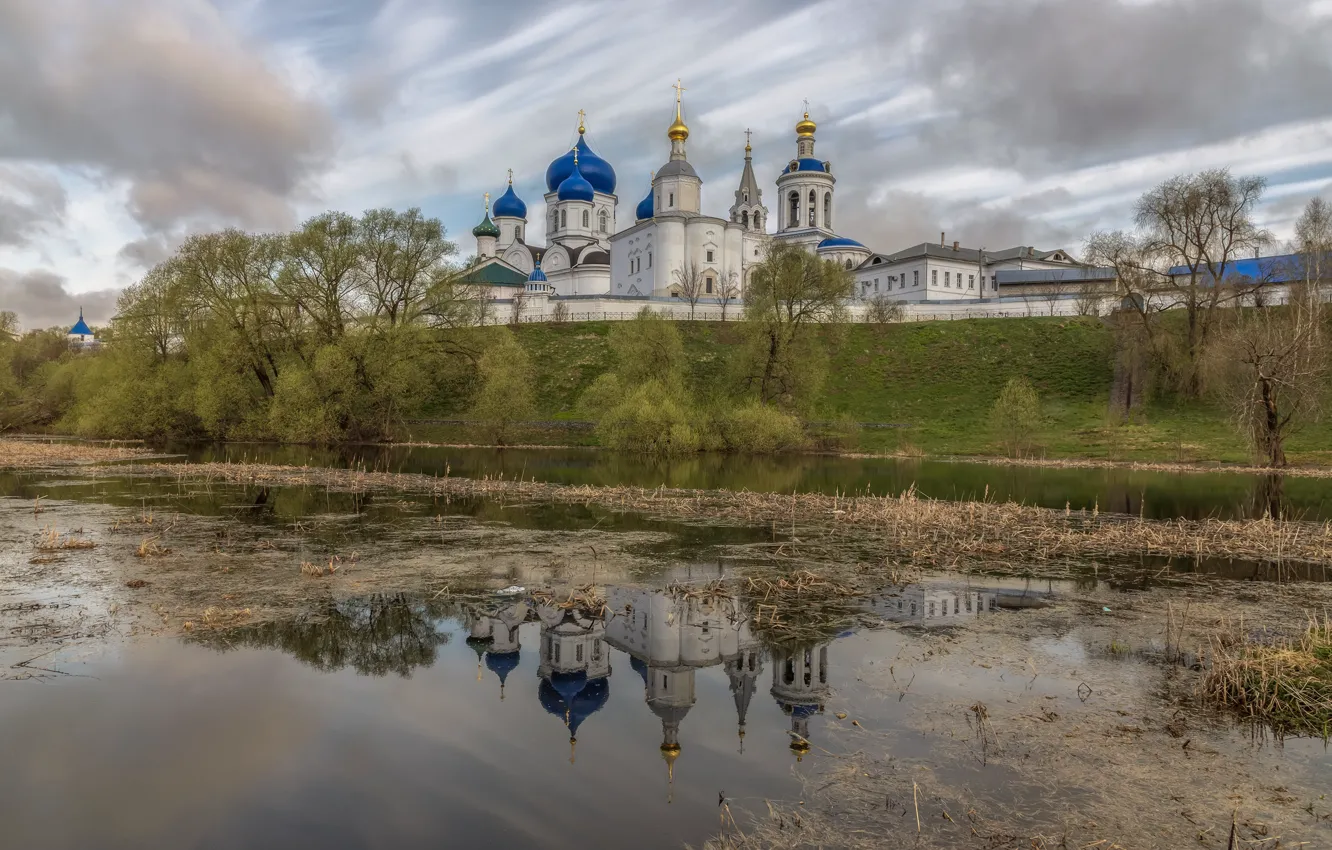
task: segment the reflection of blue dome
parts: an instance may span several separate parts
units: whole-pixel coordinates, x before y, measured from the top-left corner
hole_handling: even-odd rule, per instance
[[[547,278],[540,266],[540,261],[537,260],[533,270],[529,275],[528,280],[530,282],[546,282]]]
[[[631,668],[637,672],[641,677],[645,687],[649,684],[648,678],[649,672],[646,662],[635,656],[631,656],[630,663]]]
[[[653,218],[654,214],[654,194],[650,185],[648,193],[644,199],[640,201],[636,208],[636,220],[640,221]]]
[[[811,171],[828,173],[831,167],[825,167],[825,162],[809,157],[794,160],[794,168],[789,163],[782,173],[791,173],[794,171]]]
[[[591,202],[594,198],[594,187],[582,176],[580,165],[576,162],[573,169],[566,179],[558,185],[558,201],[582,201]]]
[[[487,668],[498,676],[502,685],[505,683],[508,674],[519,666],[519,651],[513,651],[502,653],[487,652],[485,661]]]
[[[493,204],[493,213],[496,218],[507,217],[526,219],[527,211],[526,205],[515,193],[511,183],[504,194]]]
[[[567,705],[584,687],[587,683],[587,676],[583,670],[571,673],[553,673],[549,678],[550,683]]]
[[[849,238],[839,237],[831,237],[821,241],[817,247],[818,249],[833,248],[865,248],[862,244],[855,240]]]
[[[608,700],[609,692],[608,678],[602,677],[591,681],[586,686],[574,699],[569,708],[569,728],[571,736],[576,735],[578,728],[582,722],[604,706]]]
[[[578,160],[579,168],[588,182],[599,192],[606,194],[613,194],[616,186],[616,175],[611,165],[592,151],[581,133],[575,148],[578,152]],[[550,163],[546,173],[548,191],[555,192],[573,171],[574,155],[572,149]]]
[[[791,711],[791,715],[798,717],[807,717],[818,713],[818,705],[793,705]]]

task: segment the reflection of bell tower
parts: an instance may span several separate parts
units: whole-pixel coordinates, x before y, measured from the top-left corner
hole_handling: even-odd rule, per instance
[[[485,659],[486,666],[500,679],[500,699],[504,700],[504,689],[508,674],[518,667],[520,658],[520,626],[526,621],[529,610],[526,602],[518,601],[501,609],[487,618],[490,629],[491,640]]]
[[[663,734],[660,750],[668,768],[668,802],[673,799],[673,766],[681,751],[679,740],[679,728],[681,722],[695,702],[695,677],[693,669],[682,667],[654,667],[650,665],[648,669],[648,707],[661,719]]]
[[[489,619],[478,610],[469,607],[464,609],[462,616],[463,623],[468,629],[468,636],[465,641],[468,647],[473,650],[477,658],[477,682],[482,680],[483,657],[487,649],[493,641]]]
[[[758,678],[762,670],[762,663],[759,650],[755,648],[748,648],[738,655],[725,661],[725,668],[730,680],[730,688],[737,711],[738,735],[740,742],[740,753],[743,753],[743,747],[746,730],[746,718],[749,705],[756,690]]]
[[[784,713],[792,717],[790,749],[797,755],[798,762],[810,750],[809,729],[809,717],[822,712],[829,692],[828,675],[827,644],[821,646],[788,647],[774,650],[772,695]]]

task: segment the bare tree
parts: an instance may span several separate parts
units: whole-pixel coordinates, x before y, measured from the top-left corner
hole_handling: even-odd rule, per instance
[[[878,324],[886,324],[901,321],[906,313],[902,302],[892,300],[885,294],[878,294],[867,302],[866,315],[866,320],[871,323]]]
[[[1220,380],[1214,379],[1222,398],[1228,403],[1242,432],[1267,465],[1278,468],[1286,466],[1285,442],[1291,432],[1317,416],[1328,374],[1329,360],[1319,305],[1298,298],[1283,307],[1251,308],[1236,311],[1235,316],[1221,331],[1210,360]]]
[[[675,292],[681,297],[688,302],[690,310],[690,320],[694,318],[695,308],[705,291],[705,277],[695,262],[672,272],[675,279]]]
[[[1303,291],[1299,293],[1312,304],[1327,302],[1332,275],[1332,206],[1321,198],[1312,198],[1295,224],[1295,245],[1297,267],[1290,279],[1301,282]]]
[[[569,321],[569,308],[567,302],[561,300],[557,300],[552,308],[551,321],[554,323],[565,323]]]
[[[368,210],[358,222],[359,240],[363,249],[359,279],[370,307],[376,317],[387,320],[390,325],[405,324],[417,319],[417,309],[426,292],[437,280],[438,271],[457,251],[456,245],[447,240],[439,219],[426,218],[419,209],[414,208],[401,213],[390,209]]]
[[[1255,287],[1235,280],[1235,262],[1253,255],[1272,240],[1270,234],[1256,225],[1252,215],[1266,185],[1262,177],[1234,177],[1224,168],[1171,178],[1142,196],[1135,207],[1136,233],[1095,233],[1088,244],[1088,260],[1115,268],[1126,304],[1148,326],[1154,354],[1173,374],[1179,389],[1190,397],[1201,393],[1201,369],[1205,353],[1221,318],[1216,308],[1239,304]],[[1164,335],[1154,313],[1170,309],[1184,310],[1183,334]]]
[[[525,289],[514,293],[511,303],[510,324],[517,325],[521,323],[524,314],[526,310],[528,297]]]
[[[718,284],[717,296],[721,309],[721,318],[724,323],[727,319],[729,305],[740,298],[741,292],[738,273],[731,271]]]
[[[1093,282],[1085,282],[1077,286],[1074,296],[1074,307],[1079,316],[1099,316],[1101,311],[1101,304],[1107,294],[1105,287]]]
[[[1056,315],[1056,310],[1070,291],[1070,283],[1056,276],[1045,284],[1045,288],[1042,294],[1047,302],[1050,317]]]

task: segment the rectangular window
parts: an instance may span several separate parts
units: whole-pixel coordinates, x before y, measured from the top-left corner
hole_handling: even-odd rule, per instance
[[[714,262],[714,253],[711,249],[706,252],[706,262],[710,263]]]
[[[937,269],[931,271],[931,286],[937,287],[938,283],[938,273]]]
[[[975,289],[975,275],[968,275],[968,289]]]
[[[997,292],[997,275],[991,275],[991,289]]]
[[[674,203],[674,193],[669,193],[668,207],[673,207]]]
[[[877,294],[879,291],[879,283],[877,279],[876,279],[874,283],[874,290]]]
[[[709,277],[706,281],[706,294],[713,294],[713,280]]]
[[[951,278],[950,272],[946,271],[944,277],[944,287],[950,287],[950,276]]]
[[[652,253],[648,251],[648,267],[650,268],[652,265]]]
[[[899,280],[899,284],[898,288],[901,289],[905,288],[905,274]]]
[[[919,286],[919,280],[920,276],[918,270],[913,271],[913,272],[913,287]]]

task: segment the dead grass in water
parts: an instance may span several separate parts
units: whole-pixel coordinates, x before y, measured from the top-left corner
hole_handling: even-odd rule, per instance
[[[1327,739],[1332,736],[1332,621],[1325,613],[1322,619],[1312,619],[1303,633],[1293,638],[1270,638],[1249,628],[1241,621],[1236,628],[1213,639],[1213,662],[1206,672],[1200,685],[1202,694],[1215,703],[1232,708],[1247,718],[1269,724],[1279,733],[1314,735]]]
[[[0,438],[0,468],[27,468],[73,464],[102,463],[112,461],[120,461],[146,457],[152,454],[140,446],[134,447],[113,444],[99,445],[67,441],[41,441],[29,439]]]
[[[1332,566],[1332,524],[1271,518],[1252,520],[1149,520],[1093,511],[1062,511],[988,500],[967,502],[937,501],[920,497],[912,488],[898,496],[790,494],[656,488],[576,486],[497,478],[471,479],[410,474],[265,465],[212,463],[208,464],[157,464],[133,467],[136,473],[269,486],[314,487],[353,492],[376,490],[427,493],[438,499],[485,498],[519,504],[580,503],[674,519],[770,526],[788,540],[774,546],[771,556],[808,558],[821,547],[838,557],[892,558],[937,566],[954,566],[961,560],[1038,562],[1069,559],[1169,557],[1186,559],[1221,558],[1269,563]],[[119,466],[115,475],[131,471]]]
[[[40,552],[51,552],[68,550],[89,549],[94,548],[96,544],[91,540],[78,536],[83,533],[81,529],[62,535],[53,526],[49,526],[40,533],[35,548]]]

